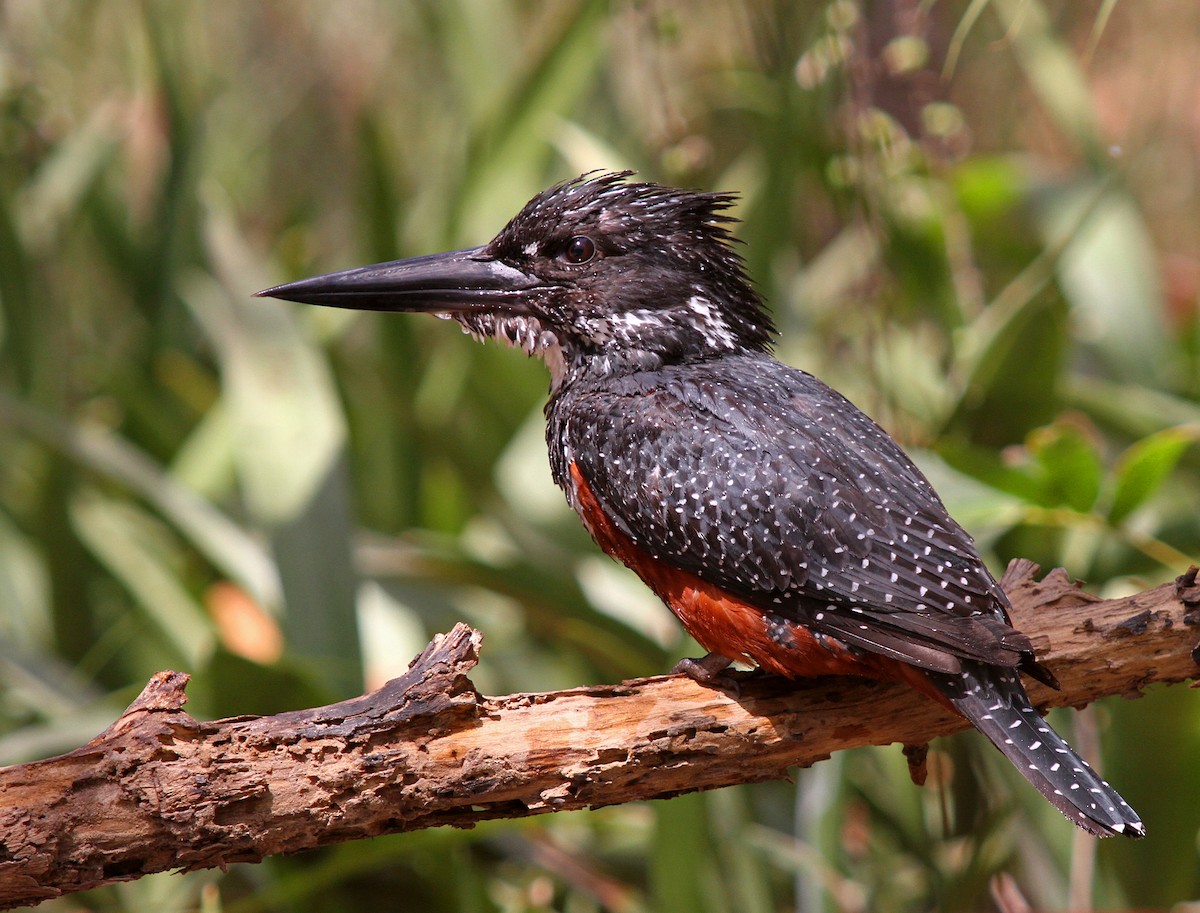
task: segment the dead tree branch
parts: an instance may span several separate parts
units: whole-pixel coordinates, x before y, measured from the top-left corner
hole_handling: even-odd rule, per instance
[[[913,746],[962,728],[965,723],[904,687],[846,679],[820,679],[797,684],[747,675],[737,699],[677,675],[550,693],[483,697],[467,678],[478,657],[481,634],[461,624],[432,642],[401,677],[372,693],[331,706],[276,715],[198,722],[182,710],[187,675],[161,672],[116,722],[90,743],[66,755],[0,770],[0,908],[10,908],[153,872],[221,866],[379,834],[660,798],[698,790],[785,777],[789,767],[809,765],[847,747],[896,742]],[[1152,683],[1178,683],[1197,675],[1200,599],[1195,569],[1176,581],[1130,597],[1105,601],[1083,592],[1059,569],[1037,582],[1031,562],[1014,562],[1004,580],[1019,626],[1034,636],[1064,688],[1058,693],[1034,684],[1031,695],[1046,706],[1081,706],[1106,695],[1135,696]]]

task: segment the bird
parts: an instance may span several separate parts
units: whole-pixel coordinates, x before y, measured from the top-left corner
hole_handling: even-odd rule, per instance
[[[1012,625],[1007,595],[988,570],[971,536],[951,516],[931,484],[891,436],[856,406],[810,373],[785,365],[772,355],[777,329],[734,244],[734,193],[684,190],[636,179],[632,171],[596,171],[559,183],[537,194],[484,246],[347,269],[268,288],[256,295],[318,305],[391,312],[422,312],[453,319],[477,339],[499,341],[543,360],[551,373],[545,429],[552,477],[601,549],[630,568],[665,603],[707,654],[676,667],[702,682],[718,683],[734,661],[789,678],[843,674],[905,683],[971,722],[1068,819],[1091,834],[1142,837],[1146,829],[1136,812],[1042,719],[1023,686],[1020,673],[1057,688],[1053,672],[1037,661],[1031,640]]]

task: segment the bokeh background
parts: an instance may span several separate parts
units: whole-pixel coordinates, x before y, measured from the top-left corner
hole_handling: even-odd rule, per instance
[[[1123,594],[1172,578],[1200,555],[1200,67],[1200,5],[1071,0],[623,2],[8,0],[0,1],[0,763],[69,751],[105,727],[157,669],[192,672],[189,709],[199,717],[270,712],[340,699],[398,673],[432,634],[465,619],[487,635],[476,684],[487,693],[550,689],[660,672],[695,650],[659,604],[591,544],[549,480],[542,440],[543,367],[430,319],[324,311],[249,297],[257,289],[312,273],[485,242],[537,189],[595,168],[628,167],[669,184],[739,191],[745,255],[784,332],[777,353],[839,387],[909,446],[998,571],[1016,555],[1063,567],[1103,595]],[[219,872],[159,876],[46,905],[44,910],[744,912],[993,909],[996,890],[1019,891],[1038,909],[1163,908],[1200,896],[1200,698],[1181,687],[1054,717],[1148,820],[1147,840],[1090,842],[1041,801],[981,738],[939,742],[931,787],[911,786],[898,747],[845,753],[784,782],[584,813],[390,837]]]

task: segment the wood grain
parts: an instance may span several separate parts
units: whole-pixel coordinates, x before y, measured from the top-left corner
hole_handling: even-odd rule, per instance
[[[402,677],[367,695],[325,707],[276,715],[198,722],[184,711],[186,674],[160,672],[113,725],[82,748],[56,758],[0,769],[0,908],[7,909],[158,871],[222,866],[380,834],[658,798],[734,784],[782,778],[792,766],[807,766],[846,748],[895,742],[913,746],[965,727],[966,723],[904,687],[843,678],[793,682],[747,673],[736,697],[677,675],[548,693],[482,697],[468,677],[478,658],[482,635],[462,624],[430,643]],[[1043,706],[1081,706],[1108,695],[1138,696],[1150,684],[1183,682],[1199,673],[1200,593],[1194,569],[1176,581],[1126,598],[1103,600],[1085,593],[1059,569],[1038,580],[1030,562],[1014,562],[1004,579],[1017,625],[1031,635],[1063,686],[1059,693],[1033,683],[1030,694]]]

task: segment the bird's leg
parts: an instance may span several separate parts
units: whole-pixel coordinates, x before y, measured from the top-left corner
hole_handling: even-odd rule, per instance
[[[740,686],[736,680],[725,671],[733,661],[722,654],[711,652],[701,658],[683,658],[673,668],[672,673],[682,673],[698,683],[704,685],[730,691],[736,696],[740,691]]]

